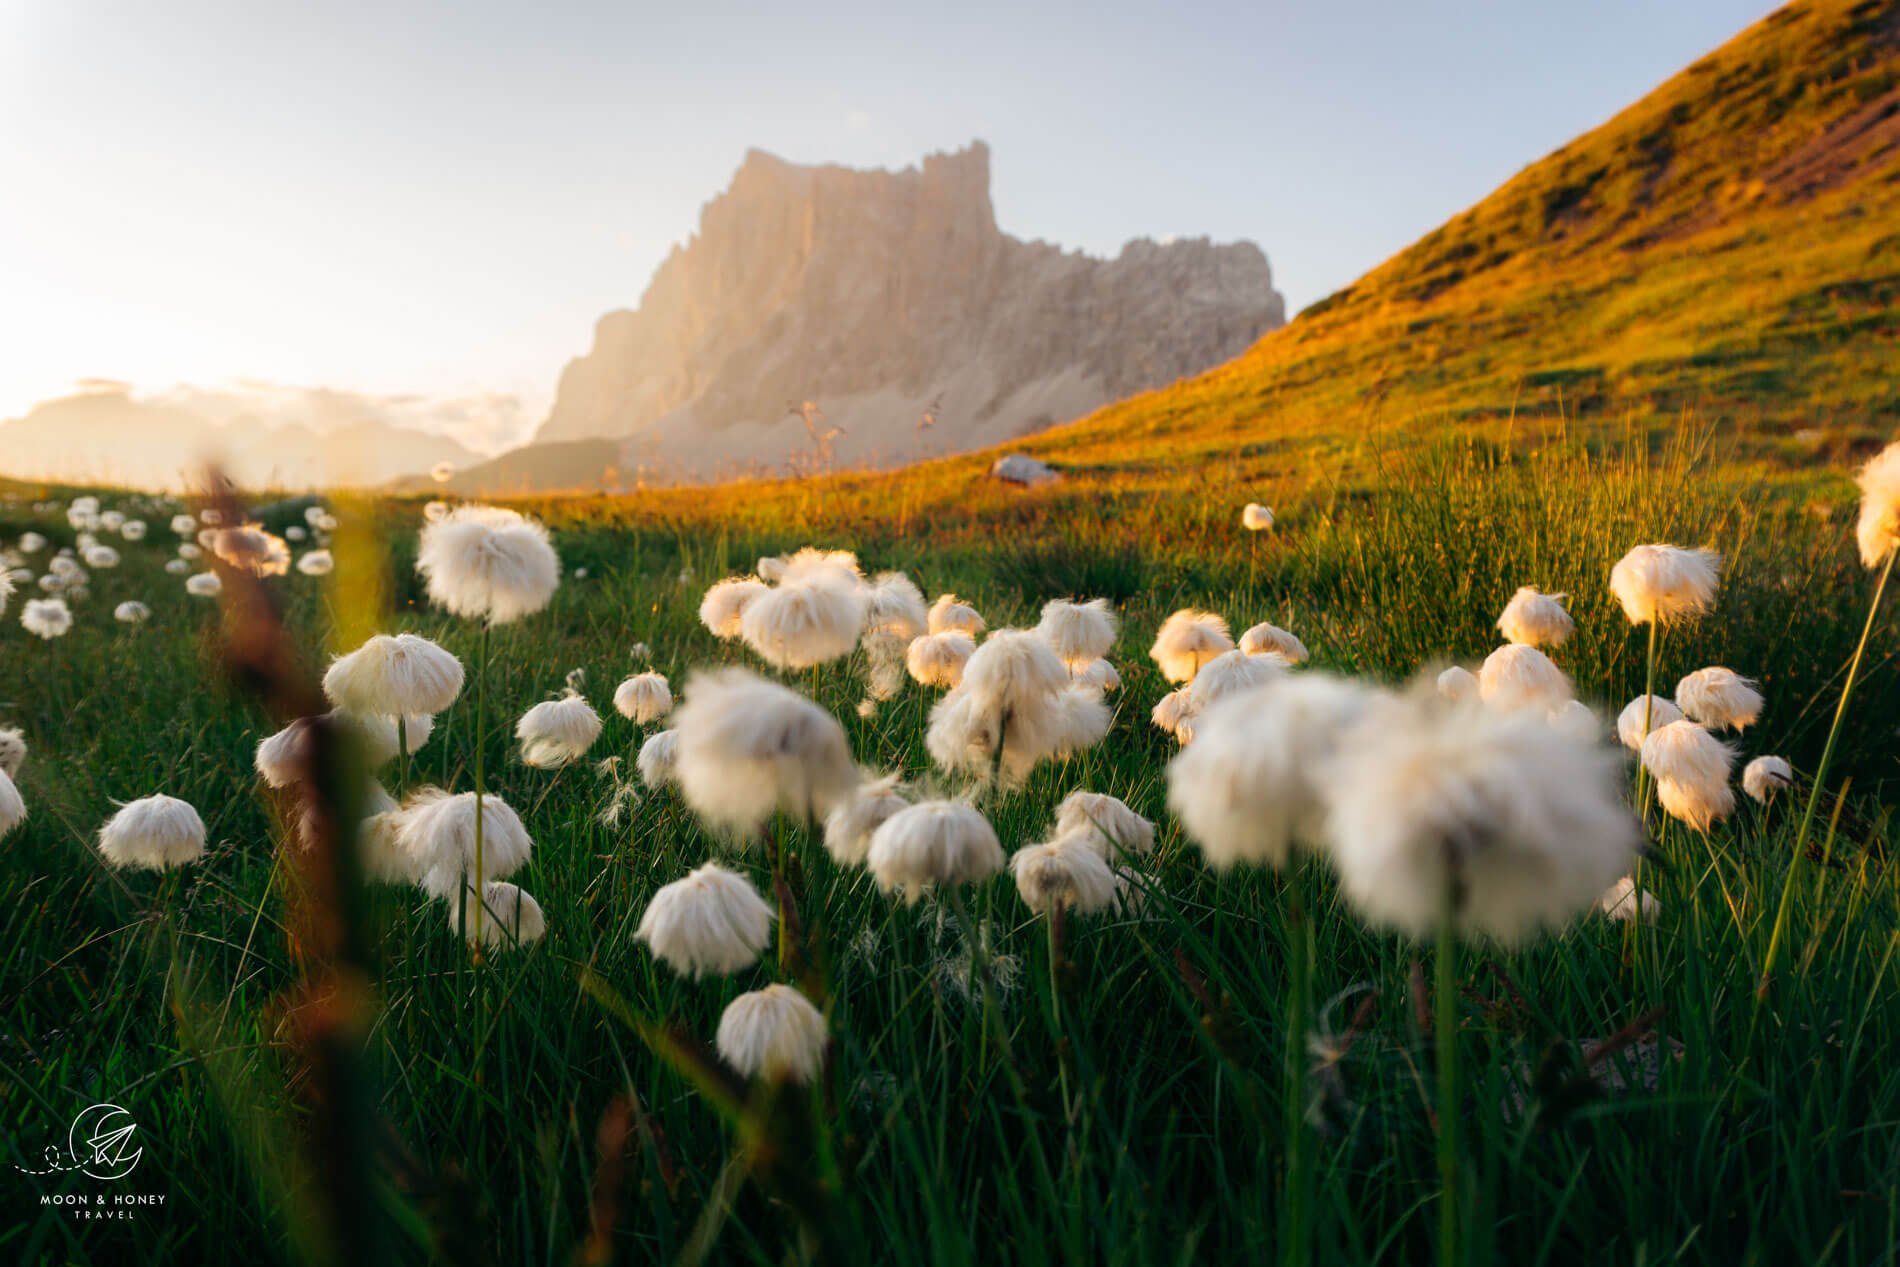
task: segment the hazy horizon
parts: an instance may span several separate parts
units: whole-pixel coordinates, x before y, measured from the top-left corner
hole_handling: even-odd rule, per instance
[[[1251,239],[1266,251],[1292,312],[1335,290],[1774,8],[1756,0],[1698,0],[1659,12],[1633,1],[1571,10],[1501,11],[1473,2],[1427,14],[1394,4],[1349,14],[1284,5],[1208,7],[1191,24],[1159,7],[938,13],[912,17],[844,4],[813,12],[638,12],[576,3],[529,12],[477,4],[446,17],[411,4],[303,9],[200,1],[160,11],[120,2],[51,3],[0,3],[0,106],[15,123],[0,146],[14,196],[0,204],[1,329],[0,420],[97,378],[151,397],[257,395],[272,409],[339,394],[487,453],[523,441],[544,415],[562,365],[586,350],[598,316],[636,303],[651,273],[754,146],[796,161],[899,168],[981,137],[993,147],[993,200],[1004,232],[1108,256],[1133,237]]]

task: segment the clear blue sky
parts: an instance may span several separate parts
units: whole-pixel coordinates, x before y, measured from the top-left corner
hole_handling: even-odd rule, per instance
[[[1294,309],[1329,293],[1772,9],[1760,0],[1441,3],[1059,4],[376,3],[182,0],[0,0],[0,418],[84,375],[126,379],[148,388],[249,378],[386,393],[518,393],[530,414],[545,404],[564,359],[585,349],[598,314],[636,301],[654,267],[753,145],[799,160],[899,166],[981,136],[993,146],[993,200],[1005,231],[1111,254],[1129,237],[1201,234],[1258,241]]]

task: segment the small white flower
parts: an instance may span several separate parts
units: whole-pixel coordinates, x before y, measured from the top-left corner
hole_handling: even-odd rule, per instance
[[[710,862],[656,891],[644,912],[635,937],[648,945],[653,954],[679,973],[694,977],[710,974],[730,975],[754,964],[769,943],[775,910],[742,875]]]
[[[823,1015],[800,993],[791,986],[776,984],[734,998],[721,1016],[715,1042],[721,1057],[745,1077],[803,1085],[811,1082],[821,1069],[828,1039]]]

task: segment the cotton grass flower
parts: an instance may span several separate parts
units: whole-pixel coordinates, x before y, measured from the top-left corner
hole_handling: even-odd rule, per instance
[[[1617,922],[1627,922],[1637,918],[1643,923],[1653,922],[1661,912],[1660,902],[1648,891],[1637,892],[1633,877],[1626,875],[1604,892],[1599,899],[1599,909],[1610,919]]]
[[[1560,593],[1546,594],[1529,585],[1518,589],[1505,607],[1497,622],[1497,627],[1509,643],[1534,647],[1561,646],[1575,630],[1574,621],[1563,604],[1568,595]]]
[[[1148,854],[1153,850],[1155,825],[1114,796],[1079,789],[1068,795],[1057,807],[1054,838],[1084,837],[1108,861],[1113,861],[1117,853]]]
[[[1202,712],[1220,699],[1266,686],[1282,675],[1289,665],[1278,653],[1265,653],[1255,656],[1236,649],[1216,657],[1205,664],[1187,687],[1192,716]]]
[[[826,818],[823,839],[826,850],[840,866],[864,865],[873,834],[888,819],[912,804],[901,789],[900,774],[890,774],[863,782],[849,800],[833,808]]]
[[[284,531],[283,535],[287,541],[294,543],[300,543],[306,540],[308,536],[308,530],[301,525],[290,525]]]
[[[1778,756],[1764,755],[1753,759],[1743,768],[1742,785],[1746,794],[1755,801],[1765,804],[1771,801],[1777,791],[1791,786],[1794,778],[1791,766],[1785,759]]]
[[[640,748],[637,760],[637,767],[642,783],[653,791],[677,782],[678,734],[676,730],[669,729],[657,732],[648,737]]]
[[[1266,506],[1256,503],[1248,503],[1243,509],[1241,520],[1243,528],[1251,532],[1271,531],[1275,522],[1274,512]]]
[[[1080,603],[1064,600],[1053,600],[1045,604],[1034,632],[1048,644],[1072,673],[1105,656],[1113,648],[1117,630],[1116,618],[1107,600],[1099,598]]]
[[[632,676],[624,681],[616,688],[613,699],[614,708],[623,716],[640,725],[647,725],[663,717],[673,709],[673,698],[667,679],[658,672],[649,671]]]
[[[841,550],[830,551],[805,546],[791,555],[780,557],[774,579],[780,586],[791,586],[814,582],[832,584],[848,589],[859,589],[865,580],[855,553]],[[760,572],[763,577],[766,569],[762,560]]]
[[[1191,716],[1193,709],[1190,687],[1183,687],[1170,692],[1154,705],[1150,715],[1151,723],[1166,733],[1179,737],[1181,727]]]
[[[939,596],[928,612],[927,627],[929,633],[936,634],[955,632],[967,635],[973,640],[986,629],[986,623],[976,609],[949,592]]]
[[[21,535],[18,544],[20,551],[25,554],[35,554],[45,549],[48,543],[47,538],[36,532],[29,531]]]
[[[1288,676],[1271,687],[1218,701],[1199,720],[1193,741],[1168,766],[1168,804],[1211,866],[1221,870],[1243,862],[1282,867],[1296,845],[1314,849],[1323,843],[1323,763],[1378,698],[1371,690],[1344,679],[1313,673]]]
[[[193,542],[184,542],[179,545],[176,552],[178,557],[182,559],[195,561],[203,557],[203,548]]]
[[[882,634],[898,639],[905,644],[925,633],[928,626],[928,615],[922,591],[902,572],[885,572],[877,575],[865,592],[866,600],[864,627],[867,635]]]
[[[186,559],[176,558],[167,561],[163,569],[167,574],[175,576],[182,576],[190,572],[192,566]]]
[[[1734,797],[1730,784],[1734,751],[1693,721],[1682,720],[1655,729],[1645,738],[1640,752],[1643,765],[1657,781],[1658,801],[1666,812],[1705,834],[1716,821],[1726,818],[1733,811]]]
[[[300,574],[314,577],[328,575],[334,570],[334,557],[328,549],[316,549],[305,552],[297,559],[296,568]]]
[[[821,1070],[828,1040],[823,1016],[802,993],[788,985],[776,984],[737,997],[724,1010],[716,1032],[716,1047],[722,1059],[742,1075],[771,1083],[810,1084]]]
[[[545,915],[537,900],[514,884],[502,881],[490,881],[485,884],[478,912],[474,888],[465,889],[460,923],[470,943],[495,948],[526,946],[540,940],[548,930]]]
[[[128,520],[121,525],[120,534],[123,540],[136,543],[145,539],[149,528],[145,522],[138,520]]]
[[[977,646],[969,634],[952,630],[922,636],[911,641],[906,652],[906,666],[911,677],[923,686],[953,688],[960,684],[966,664],[974,653]]]
[[[429,787],[413,792],[404,805],[397,828],[397,845],[409,858],[423,890],[444,901],[462,890],[477,873],[476,828],[478,814],[476,793],[451,794],[441,788]],[[534,844],[517,814],[502,799],[491,794],[481,797],[479,816],[482,829],[482,881],[509,876],[528,862]]]
[[[523,762],[536,768],[555,769],[582,758],[598,737],[602,728],[601,719],[584,698],[571,691],[557,699],[545,701],[530,708],[517,722],[516,736],[521,741]]]
[[[1640,751],[1647,733],[1684,719],[1684,715],[1671,700],[1663,696],[1637,696],[1624,707],[1617,719],[1617,731],[1620,742],[1632,751]],[[1644,723],[1648,716],[1647,731]]]
[[[1613,568],[1609,584],[1631,624],[1666,624],[1704,614],[1712,607],[1722,558],[1713,550],[1684,548],[1663,544],[1634,546]]]
[[[1180,684],[1191,681],[1203,665],[1223,654],[1235,649],[1224,619],[1216,614],[1189,609],[1175,611],[1164,622],[1149,653],[1168,682]]]
[[[1098,741],[1108,724],[1108,714],[1097,693],[1086,689],[1071,692],[1067,671],[1053,650],[1035,634],[1005,629],[992,635],[971,656],[960,683],[933,708],[926,736],[926,748],[940,768],[974,775],[987,782],[994,773],[1006,789],[1019,786],[1037,762],[1069,753]]]
[[[1020,897],[1033,913],[1043,914],[1058,907],[1080,914],[1092,914],[1112,907],[1120,889],[1119,878],[1086,835],[1062,836],[1050,842],[1026,846],[1012,855],[1008,862]]]
[[[28,754],[28,745],[21,730],[16,727],[0,727],[0,770],[16,780]]]
[[[28,814],[27,806],[19,792],[11,773],[0,767],[0,838],[3,838],[24,822]]]
[[[911,805],[889,817],[874,831],[865,860],[882,892],[896,892],[913,905],[927,890],[977,882],[1001,871],[1005,860],[994,829],[980,811],[961,801],[934,800]]]
[[[374,635],[355,650],[334,659],[323,678],[323,692],[334,706],[365,714],[435,714],[448,710],[460,695],[466,675],[459,659],[435,642],[414,634]]]
[[[181,513],[173,516],[170,521],[170,529],[176,536],[187,537],[195,536],[199,528],[198,521],[192,514]]]
[[[1290,664],[1298,665],[1308,659],[1308,650],[1297,636],[1270,623],[1262,622],[1251,627],[1242,634],[1237,648],[1249,656],[1276,654]]]
[[[1367,918],[1417,937],[1454,931],[1514,944],[1538,929],[1559,927],[1589,907],[1633,863],[1640,833],[1620,799],[1617,759],[1603,746],[1579,744],[1531,712],[1475,709],[1414,692],[1371,711],[1336,748],[1324,780],[1329,847],[1344,893]]]
[[[145,604],[132,599],[117,604],[113,614],[115,620],[121,623],[135,625],[145,623],[151,616],[150,608]]]
[[[1554,710],[1573,697],[1573,688],[1567,676],[1542,652],[1532,646],[1513,643],[1499,647],[1488,656],[1478,674],[1481,698],[1486,704],[1503,709],[1533,708],[1545,711]]]
[[[741,620],[741,637],[754,652],[779,669],[804,669],[845,657],[855,649],[865,621],[865,601],[862,589],[841,585],[823,574],[801,581],[789,581],[748,602]]]
[[[98,832],[98,849],[108,865],[116,869],[166,870],[195,861],[204,851],[206,828],[197,810],[186,802],[160,793],[124,804]]]
[[[710,827],[746,837],[757,833],[776,810],[800,821],[821,817],[852,794],[859,778],[843,729],[834,716],[801,695],[744,670],[730,669],[691,677],[673,719],[678,736],[677,777],[686,804]]]
[[[1103,692],[1118,690],[1121,685],[1121,678],[1119,673],[1111,662],[1106,659],[1097,659],[1083,666],[1075,672],[1074,679],[1077,684],[1088,686]]]
[[[59,598],[31,599],[24,604],[21,613],[21,624],[27,631],[44,640],[49,641],[63,636],[71,629],[73,622],[72,614],[66,602]]]
[[[1889,445],[1862,467],[1857,476],[1862,495],[1856,528],[1857,542],[1863,565],[1871,569],[1884,565],[1900,542],[1900,442]]]
[[[710,862],[658,890],[648,903],[635,936],[659,959],[680,974],[696,978],[707,974],[730,975],[755,964],[771,939],[775,912],[746,878],[717,864]]]
[[[490,626],[506,625],[543,609],[551,599],[561,577],[561,565],[543,525],[510,510],[488,506],[460,506],[439,522],[427,524],[421,532],[416,567],[425,580],[430,601],[457,616],[485,621]]]
[[[201,540],[202,544],[228,566],[261,577],[285,575],[291,566],[291,557],[288,545],[279,537],[254,524],[212,530],[208,540]]]
[[[215,572],[203,572],[190,575],[184,584],[188,594],[197,597],[217,597],[222,591],[222,580]]]
[[[93,545],[86,548],[83,555],[86,566],[96,570],[108,570],[118,567],[121,560],[118,551],[107,545]]]
[[[758,598],[769,592],[769,586],[754,577],[722,579],[709,588],[704,595],[698,609],[699,620],[714,636],[723,640],[732,640],[741,636],[745,609]]]
[[[1592,708],[1577,699],[1571,699],[1548,712],[1548,719],[1551,725],[1577,742],[1584,744],[1595,744],[1603,738],[1604,730],[1603,723]]]
[[[1477,701],[1481,696],[1481,684],[1478,677],[1462,666],[1452,665],[1440,672],[1434,682],[1440,697],[1453,702]]]
[[[1675,701],[1685,717],[1712,729],[1731,728],[1739,732],[1758,721],[1764,704],[1764,699],[1753,682],[1725,667],[1711,666],[1696,671],[1679,680],[1675,693]]]

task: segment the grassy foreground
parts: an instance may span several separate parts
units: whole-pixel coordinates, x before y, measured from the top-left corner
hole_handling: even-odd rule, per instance
[[[286,835],[250,770],[254,742],[271,728],[248,698],[212,677],[216,610],[159,569],[172,543],[162,526],[95,582],[70,636],[48,644],[0,627],[0,723],[22,724],[34,749],[20,782],[33,813],[0,864],[0,1253],[10,1261],[299,1261],[345,1243],[393,1261],[1045,1262],[1255,1261],[1276,1254],[1284,1230],[1286,946],[1281,877],[1248,870],[1213,876],[1163,810],[1170,742],[1145,716],[1166,688],[1144,653],[1161,618],[1187,603],[1294,629],[1322,668],[1391,680],[1495,646],[1494,616],[1520,583],[1569,592],[1579,632],[1556,658],[1608,715],[1642,688],[1643,646],[1607,593],[1608,568],[1633,543],[1714,545],[1728,560],[1717,610],[1664,640],[1662,683],[1713,662],[1761,679],[1769,708],[1741,746],[1813,769],[1873,583],[1853,560],[1848,482],[1771,495],[1714,485],[1685,446],[1656,457],[1554,443],[1525,456],[1479,446],[1427,450],[1349,495],[1316,482],[1290,491],[1275,535],[1244,537],[1236,513],[1252,493],[1215,470],[1193,495],[1154,501],[1048,489],[962,516],[857,515],[849,502],[736,507],[722,526],[613,501],[545,505],[570,576],[548,611],[499,635],[485,762],[537,843],[520,881],[547,909],[549,937],[473,972],[440,907],[403,891],[368,893],[371,1016],[360,1071],[372,1147],[347,1158],[318,1151],[342,1105],[317,1101],[307,1042],[328,1003],[304,993],[276,858]],[[1318,1262],[1419,1262],[1433,1252],[1436,1130],[1463,1132],[1468,1258],[1487,1262],[1875,1262],[1891,1257],[1900,1220],[1900,992],[1889,816],[1900,694],[1891,624],[1882,621],[1833,781],[1853,780],[1830,834],[1795,858],[1799,796],[1739,809],[1707,839],[1655,818],[1657,922],[1638,930],[1596,916],[1529,948],[1468,948],[1456,965],[1465,1098],[1450,1115],[1434,1105],[1429,950],[1362,927],[1315,864],[1318,1018],[1307,1112],[1318,1135],[1310,1223]],[[1028,621],[1050,596],[1110,596],[1123,615],[1117,720],[1105,743],[989,807],[1006,849],[1045,838],[1055,801],[1078,786],[1116,794],[1161,824],[1138,915],[1068,921],[1060,963],[1005,877],[975,894],[1008,1044],[987,1035],[967,989],[970,948],[936,905],[896,905],[798,834],[800,905],[830,997],[833,1064],[810,1103],[775,1104],[763,1135],[735,1134],[677,1061],[657,1057],[635,1024],[667,1021],[708,1044],[724,1003],[772,974],[690,983],[657,966],[631,935],[652,891],[718,851],[671,792],[646,794],[611,827],[612,774],[527,769],[507,747],[513,718],[579,668],[608,726],[593,756],[631,758],[639,737],[605,702],[641,641],[678,688],[693,666],[747,658],[701,630],[693,611],[711,580],[809,541],[972,599],[995,627]],[[130,1222],[84,1224],[38,1202],[61,1182],[24,1175],[82,1104],[121,1103],[140,1124],[146,1153],[135,1186],[168,1198]],[[113,802],[163,789],[201,808],[213,849],[177,883],[105,873],[87,842]],[[853,671],[838,664],[816,679],[864,762],[931,779],[921,735],[932,694],[914,687],[864,721]],[[426,632],[472,662],[476,629],[426,610],[411,571],[416,505],[348,509],[390,543],[380,627]],[[308,663],[368,632],[374,583],[344,567],[338,589],[293,574],[281,588]],[[466,789],[475,739],[468,696],[440,721],[409,778]],[[1752,1003],[1782,885],[1794,885],[1789,943],[1757,1025]],[[320,1196],[347,1179],[366,1193],[341,1229]],[[72,536],[16,504],[0,532]],[[136,596],[154,609],[149,626],[114,625],[111,604]],[[758,851],[737,859],[765,883]]]

